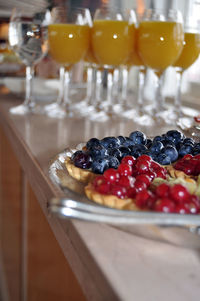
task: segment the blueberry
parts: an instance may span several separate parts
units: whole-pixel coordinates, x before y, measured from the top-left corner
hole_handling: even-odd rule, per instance
[[[158,141],[153,142],[153,143],[149,150],[150,150],[151,153],[155,153],[156,154],[160,153],[160,152],[163,148],[164,147],[162,142],[158,140]]]
[[[117,138],[119,141],[120,145],[123,145],[124,141],[125,143],[126,138],[123,136],[118,136]]]
[[[160,136],[155,136],[153,140],[153,143],[157,141],[163,142],[162,141],[164,140],[164,137]]]
[[[153,143],[151,139],[148,138],[147,140],[146,147],[149,148],[151,147],[152,143]]]
[[[147,149],[148,150],[146,146],[145,148],[145,146],[141,144],[142,145],[136,145],[130,148],[131,152],[130,150],[130,155],[135,157],[136,158],[137,158],[143,154],[146,153]]]
[[[82,152],[81,154],[80,152],[76,154],[73,159],[73,162],[75,166],[81,168],[85,169],[89,169],[91,167],[92,163],[92,159],[90,155],[86,153]]]
[[[195,155],[199,154],[200,152],[200,143],[195,143],[192,154]]]
[[[171,141],[175,143],[173,144],[176,144],[183,141],[185,137],[180,131],[176,130],[171,130],[167,132],[165,136],[165,140]]]
[[[193,145],[195,144],[195,141],[191,138],[186,138],[183,140],[183,144],[187,144],[185,143]]]
[[[130,155],[130,149],[127,147],[121,146],[120,145],[119,150],[121,154],[121,159],[124,157],[128,155]]]
[[[162,143],[165,147],[166,146],[171,145],[171,146],[176,147],[175,143],[173,141],[167,140],[163,140]]]
[[[107,137],[103,138],[101,141],[100,139],[100,144],[104,146],[106,148],[115,148],[119,146],[120,145],[120,141],[118,139],[114,137]]]
[[[149,150],[146,151],[142,153],[149,156],[150,156],[154,161],[157,156],[157,154],[153,153]]]
[[[89,150],[89,153],[93,159],[97,157],[103,158],[104,157],[108,155],[108,150],[100,144],[95,146]]]
[[[96,138],[91,138],[87,143],[86,145],[87,149],[93,148],[95,146],[100,145],[100,140]]]
[[[182,157],[187,154],[192,154],[193,150],[193,145],[192,145],[189,143],[185,143],[184,145],[183,143],[178,152],[180,157]]]
[[[109,168],[109,163],[107,159],[103,158],[98,158],[92,162],[92,167],[91,165],[92,170],[94,173],[103,174],[104,171]]]
[[[125,147],[129,147],[134,145],[134,144],[133,140],[128,137],[126,137],[124,142],[123,143],[124,148]]]
[[[71,160],[74,161],[74,158],[79,154],[81,154],[85,152],[83,150],[79,150],[75,152],[74,152],[71,157]]]
[[[112,149],[108,149],[108,154],[111,156],[113,156],[117,158],[118,160],[122,158],[122,152],[117,148],[110,148]]]
[[[106,159],[108,160],[109,168],[113,168],[117,169],[119,165],[120,164],[118,159],[114,156],[108,156]]]
[[[129,136],[129,137],[134,143],[134,144],[138,145],[136,144],[141,144],[145,145],[147,143],[147,139],[146,136],[143,132],[137,131],[132,132]]]
[[[171,160],[169,156],[164,153],[160,153],[155,159],[155,162],[156,160],[159,164],[163,165],[167,165],[171,164]]]
[[[175,162],[178,158],[178,153],[175,147],[171,146],[167,146],[162,149],[162,153],[169,157],[171,161],[171,162]]]

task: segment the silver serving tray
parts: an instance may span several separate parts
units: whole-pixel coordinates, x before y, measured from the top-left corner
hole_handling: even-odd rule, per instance
[[[74,149],[67,148],[56,156],[50,163],[49,172],[51,180],[62,189],[66,196],[65,198],[59,199],[55,198],[49,201],[48,206],[50,212],[61,218],[76,219],[93,222],[107,223],[124,231],[147,238],[168,242],[181,246],[193,248],[200,248],[200,215],[191,215],[169,214],[153,212],[133,211],[113,209],[108,207],[102,206],[95,203],[87,198],[84,193],[84,184],[81,183],[74,179],[69,175],[64,163],[66,158],[71,156],[76,150],[82,148],[83,144],[80,144]]]

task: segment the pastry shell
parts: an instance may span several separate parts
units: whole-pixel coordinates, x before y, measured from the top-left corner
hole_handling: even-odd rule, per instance
[[[194,182],[194,178],[196,178],[191,176],[186,175],[183,171],[177,170],[171,165],[167,165],[169,166],[165,166],[165,167],[167,170],[169,174],[172,178],[181,178],[187,181],[188,182]]]
[[[87,197],[91,200],[102,205],[107,206],[113,208],[127,210],[134,210],[136,211],[141,210],[135,205],[134,200],[134,199],[129,198],[125,199],[121,199],[116,196],[112,195],[109,195],[101,194],[96,191],[91,183],[89,183],[85,188],[85,192]]]
[[[69,158],[68,156],[65,161],[65,165],[68,172],[71,177],[85,184],[86,184],[93,179],[96,175],[91,171],[86,169],[82,169],[75,166],[71,160],[70,156]]]

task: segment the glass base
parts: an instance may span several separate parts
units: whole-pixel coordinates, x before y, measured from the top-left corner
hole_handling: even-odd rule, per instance
[[[49,117],[54,118],[62,119],[66,117],[70,117],[70,118],[75,116],[74,112],[71,111],[65,107],[62,106],[56,103],[55,104],[49,105],[45,112]]]
[[[36,113],[36,109],[35,104],[28,105],[22,104],[11,108],[10,108],[9,112],[12,114],[17,115],[24,115],[34,113]]]

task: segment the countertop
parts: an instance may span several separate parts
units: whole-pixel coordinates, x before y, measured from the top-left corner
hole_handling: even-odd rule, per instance
[[[126,300],[153,301],[157,300],[168,301],[174,301],[199,300],[200,290],[200,251],[176,246],[161,242],[149,240],[132,234],[105,224],[93,223],[74,220],[64,220],[50,214],[47,207],[48,200],[53,197],[61,197],[65,194],[50,180],[48,172],[49,162],[60,152],[68,146],[73,147],[80,142],[86,141],[92,137],[101,137],[120,134],[127,135],[136,128],[132,121],[124,122],[113,121],[105,122],[91,122],[87,119],[70,118],[63,120],[52,119],[43,115],[13,116],[9,114],[9,108],[20,103],[22,99],[10,94],[0,94],[0,123],[8,138],[22,167],[25,172],[42,209],[63,252],[78,280],[88,300]]]

